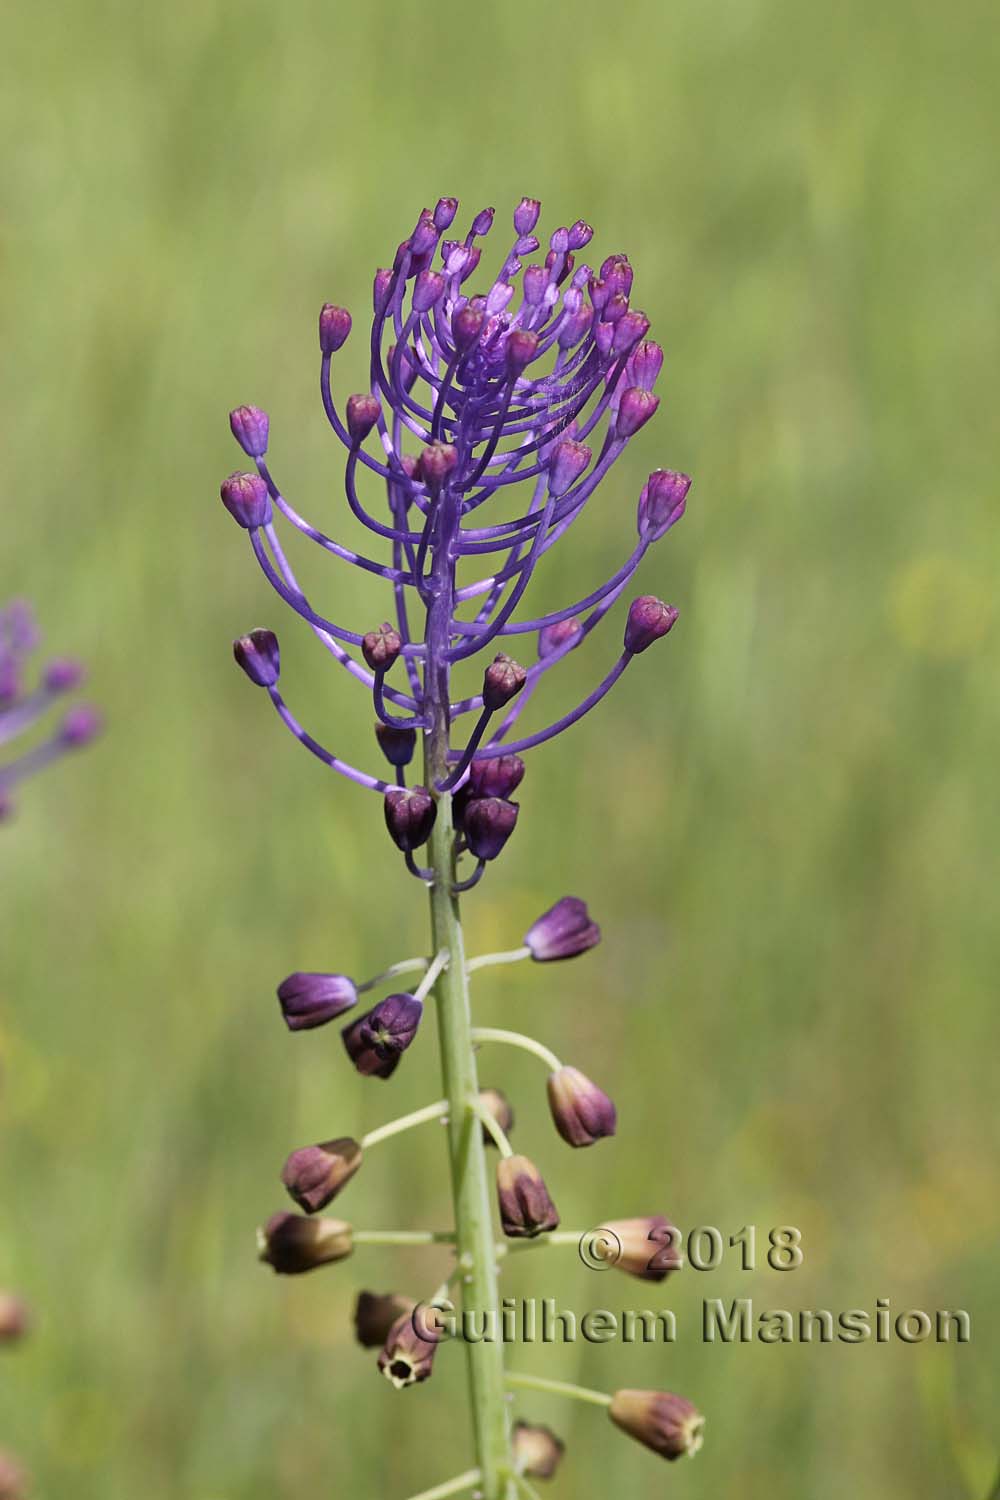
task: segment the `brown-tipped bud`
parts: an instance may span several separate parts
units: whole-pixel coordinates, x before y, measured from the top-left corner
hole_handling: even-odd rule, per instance
[[[497,1167],[497,1187],[501,1224],[504,1234],[513,1238],[532,1238],[543,1232],[550,1232],[559,1226],[559,1216],[537,1167],[526,1156],[512,1155],[499,1161]]]
[[[405,727],[384,724],[380,721],[375,726],[375,732],[378,743],[383,753],[390,764],[398,768],[406,766],[412,761],[416,744],[416,730]]]
[[[498,857],[515,828],[519,812],[519,805],[499,798],[472,798],[465,803],[462,814],[462,825],[469,851],[475,858],[489,861]]]
[[[495,797],[508,800],[521,783],[526,769],[523,760],[515,754],[504,754],[497,757],[473,762],[469,770],[469,776],[466,785],[469,798],[484,798]]]
[[[466,354],[477,344],[481,336],[485,320],[485,314],[483,309],[466,305],[454,314],[452,320],[452,331],[457,351],[461,354]]]
[[[364,1348],[378,1348],[384,1345],[392,1327],[402,1317],[409,1316],[417,1305],[415,1300],[396,1293],[378,1294],[363,1289],[358,1295],[354,1313],[354,1323],[357,1340]]]
[[[339,1138],[324,1143],[299,1149],[289,1156],[282,1171],[281,1180],[294,1201],[308,1213],[314,1213],[326,1207],[360,1168],[362,1161],[362,1147],[353,1138]]]
[[[457,461],[457,450],[453,445],[442,443],[432,443],[424,448],[419,459],[417,475],[427,486],[429,492],[434,496],[438,493],[447,478],[455,468]]]
[[[380,627],[365,634],[362,640],[362,653],[367,664],[372,671],[385,672],[394,664],[402,649],[402,640],[397,630],[388,622],[384,622]]]
[[[411,852],[426,842],[434,825],[437,809],[436,804],[425,788],[417,786],[411,789],[391,788],[385,793],[384,806],[386,825],[394,842],[404,853]]]
[[[0,1452],[0,1500],[24,1500],[27,1495],[27,1479],[23,1470],[10,1455]]]
[[[527,366],[535,357],[538,351],[539,339],[537,334],[527,330],[515,329],[507,337],[505,348],[506,363],[508,374],[514,377],[520,376]]]
[[[570,1145],[577,1148],[590,1146],[600,1139],[614,1135],[616,1127],[616,1109],[611,1099],[575,1067],[564,1066],[549,1075],[547,1086],[549,1104],[553,1119],[560,1136]]]
[[[0,1345],[16,1342],[26,1334],[30,1325],[30,1320],[26,1304],[18,1297],[10,1293],[0,1291]]]
[[[689,1401],[671,1393],[636,1390],[616,1391],[608,1410],[610,1418],[620,1429],[670,1462],[682,1456],[693,1456],[702,1447],[705,1419]]]
[[[639,431],[654,414],[659,404],[659,397],[638,387],[632,387],[624,392],[619,403],[616,431],[617,438],[627,439]]]
[[[319,333],[321,352],[325,355],[330,355],[338,351],[346,341],[351,331],[352,321],[350,313],[345,309],[332,304],[324,304],[319,315]]]
[[[370,392],[349,396],[346,407],[347,423],[349,435],[354,443],[361,443],[376,424],[381,413],[381,407],[377,398]]]
[[[433,1313],[428,1317],[422,1315],[422,1310],[419,1306],[398,1319],[391,1329],[378,1359],[378,1368],[398,1391],[425,1380],[432,1374],[433,1361],[442,1335],[435,1329]]]
[[[279,1274],[300,1274],[347,1257],[353,1250],[353,1232],[351,1226],[344,1222],[327,1218],[308,1218],[292,1213],[276,1213],[258,1233],[259,1260],[268,1264]]]
[[[683,1265],[683,1257],[678,1245],[679,1235],[674,1226],[662,1215],[655,1215],[628,1219],[609,1221],[601,1226],[600,1232],[604,1237],[605,1252],[602,1257],[605,1263],[643,1280],[660,1282]]]
[[[483,696],[484,706],[493,713],[507,704],[525,685],[527,672],[522,666],[505,653],[498,653],[484,673]]]
[[[627,620],[624,641],[625,650],[632,654],[639,654],[672,629],[678,617],[678,610],[653,596],[639,596],[631,603]]]
[[[480,1102],[496,1122],[505,1135],[512,1130],[514,1122],[514,1113],[509,1101],[502,1091],[491,1088],[481,1089],[479,1096]],[[489,1131],[483,1125],[483,1141],[487,1146],[496,1145]]]
[[[519,1421],[514,1424],[512,1435],[512,1446],[515,1465],[518,1472],[528,1478],[548,1479],[553,1477],[565,1451],[565,1444],[547,1427]]]

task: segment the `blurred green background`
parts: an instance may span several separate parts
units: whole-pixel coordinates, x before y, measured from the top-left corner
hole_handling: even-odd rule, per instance
[[[48,1500],[253,1500],[323,1493],[404,1498],[469,1464],[460,1359],[445,1353],[431,1383],[396,1396],[349,1336],[357,1288],[430,1290],[440,1256],[379,1249],[302,1280],[278,1280],[254,1261],[253,1226],[284,1203],[278,1171],[291,1147],[374,1125],[437,1095],[433,1025],[389,1086],[353,1076],[334,1029],[290,1038],[279,1021],[272,987],[292,967],[363,974],[424,948],[424,904],[387,841],[377,800],[337,782],[291,742],[230,661],[231,637],[263,622],[280,629],[289,701],[339,752],[372,764],[365,699],[268,592],[216,494],[237,459],[225,413],[247,399],[271,410],[274,471],[301,510],[342,535],[341,456],[317,401],[315,314],[327,298],[367,315],[371,274],[439,193],[506,215],[522,192],[541,197],[547,228],[583,215],[597,227],[591,259],[625,248],[637,269],[635,295],[667,351],[662,405],[540,582],[543,604],[584,593],[631,547],[635,497],[647,469],[665,463],[696,475],[687,520],[646,559],[638,583],[679,605],[682,624],[570,738],[532,757],[516,839],[467,909],[471,951],[517,943],[530,919],[567,889],[586,897],[606,931],[601,949],[572,965],[500,971],[475,984],[479,1019],[535,1031],[608,1087],[620,1103],[620,1135],[595,1152],[569,1153],[552,1133],[536,1063],[490,1053],[482,1072],[515,1099],[518,1143],[543,1166],[568,1227],[651,1210],[689,1226],[799,1225],[806,1261],[795,1274],[685,1271],[661,1290],[584,1270],[572,1249],[519,1263],[506,1291],[550,1293],[575,1310],[673,1305],[681,1328],[675,1347],[539,1347],[514,1354],[520,1367],[600,1386],[664,1386],[692,1397],[710,1419],[703,1455],[667,1470],[588,1409],[540,1397],[518,1403],[566,1437],[570,1454],[550,1493],[833,1498],[986,1495],[995,1470],[997,921],[997,455],[995,439],[998,28],[986,2],[805,5],[794,0],[463,7],[88,0],[7,10],[2,93],[3,589],[36,600],[51,649],[86,657],[110,728],[100,745],[27,786],[0,847],[1,1283],[21,1288],[38,1311],[36,1335],[0,1369],[0,1443],[23,1454]],[[698,1333],[702,1298],[749,1296],[761,1307],[965,1307],[974,1321],[970,1346],[705,1347]],[[443,1225],[448,1211],[441,1137],[430,1126],[375,1153],[337,1207],[365,1227]],[[378,590],[323,561],[305,574],[333,615],[366,626],[382,616]],[[544,697],[560,711],[602,674],[616,653],[621,608]],[[362,338],[343,353],[340,396],[364,384]]]

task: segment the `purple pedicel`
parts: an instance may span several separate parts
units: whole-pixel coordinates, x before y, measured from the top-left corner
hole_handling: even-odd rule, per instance
[[[485,769],[544,743],[575,723],[600,702],[633,658],[671,627],[677,611],[647,594],[631,605],[623,652],[581,704],[519,740],[509,735],[545,674],[585,641],[628,586],[647,552],[683,515],[690,480],[668,469],[653,470],[637,502],[638,542],[599,584],[570,605],[531,617],[518,610],[538,562],[572,527],[626,446],[656,412],[663,350],[648,338],[649,320],[631,303],[633,271],[624,254],[607,255],[598,271],[575,260],[594,234],[583,218],[542,235],[537,200],[520,200],[490,274],[485,237],[500,231],[491,208],[475,214],[467,231],[454,228],[459,203],[447,197],[418,215],[413,229],[374,276],[367,389],[334,397],[332,363],[355,330],[348,310],[328,302],[319,316],[321,397],[329,424],[347,452],[343,491],[349,510],[383,546],[382,561],[353,552],[307,522],[283,495],[266,462],[270,423],[265,412],[247,405],[231,413],[232,431],[257,473],[229,476],[222,499],[241,528],[264,575],[338,662],[371,691],[380,745],[396,781],[359,771],[313,739],[277,692],[278,644],[268,630],[237,642],[236,659],[252,682],[266,688],[283,723],[316,758],[362,786],[385,793],[386,822],[412,873],[427,879],[412,857],[433,826],[437,797],[454,790],[460,837],[481,862],[498,856],[518,815],[504,773]],[[329,553],[389,583],[395,620],[375,630],[345,628],[318,611],[302,591],[278,535],[279,521]],[[433,786],[405,790],[402,781],[419,739],[434,747]],[[462,699],[450,687],[454,667],[482,653],[481,692]],[[537,635],[539,661],[524,669],[505,650],[509,636]],[[458,561],[482,571],[478,581],[456,581]],[[454,733],[466,713],[477,715],[470,730]],[[382,601],[373,601],[368,621],[381,618]]]
[[[68,751],[85,745],[101,731],[102,719],[96,708],[79,703],[65,710],[61,721],[46,738],[19,752],[13,749],[14,742],[28,731],[51,710],[53,703],[78,688],[86,676],[82,664],[73,657],[59,657],[45,662],[36,674],[29,670],[30,658],[41,642],[30,606],[21,599],[0,607],[0,823],[11,819],[16,809],[14,787]]]

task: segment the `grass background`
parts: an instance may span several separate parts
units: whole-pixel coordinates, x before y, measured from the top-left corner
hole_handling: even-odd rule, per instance
[[[4,149],[0,359],[4,389],[3,592],[36,599],[51,649],[84,655],[111,726],[102,744],[29,786],[2,843],[0,1281],[21,1287],[39,1311],[36,1335],[0,1370],[0,1439],[23,1454],[48,1500],[242,1500],[319,1493],[404,1497],[469,1463],[458,1359],[443,1355],[432,1383],[397,1397],[348,1336],[355,1289],[432,1286],[440,1261],[416,1252],[369,1251],[317,1277],[281,1282],[254,1263],[252,1226],[283,1203],[276,1173],[292,1146],[374,1124],[436,1093],[432,1026],[389,1088],[349,1073],[335,1032],[289,1038],[277,1018],[272,985],[294,966],[364,974],[422,947],[423,905],[386,841],[376,801],[337,783],[291,743],[228,658],[231,637],[259,622],[281,629],[290,701],[346,755],[371,761],[363,697],[268,595],[215,496],[236,460],[225,412],[248,399],[271,410],[275,470],[302,510],[337,530],[340,462],[315,393],[315,310],[328,297],[366,313],[371,279],[425,203],[455,192],[465,213],[538,195],[549,227],[583,215],[596,224],[595,255],[628,249],[637,293],[667,351],[662,404],[542,583],[552,602],[584,592],[629,548],[635,497],[646,469],[665,462],[697,476],[687,519],[645,562],[639,582],[682,608],[681,626],[571,738],[532,757],[516,840],[468,909],[471,949],[508,945],[565,889],[587,896],[607,937],[579,964],[481,977],[480,1018],[537,1031],[617,1095],[621,1134],[596,1152],[567,1153],[548,1127],[535,1063],[490,1055],[484,1073],[516,1098],[519,1144],[540,1160],[568,1225],[663,1209],[682,1225],[798,1224],[807,1255],[795,1275],[685,1272],[667,1287],[682,1330],[674,1348],[575,1347],[519,1351],[520,1366],[598,1385],[661,1385],[690,1395],[710,1418],[704,1454],[668,1472],[587,1408],[526,1400],[570,1445],[553,1492],[706,1497],[985,1497],[995,1472],[997,808],[996,118],[997,26],[986,2],[807,5],[792,0],[469,7],[178,0],[172,7],[20,2],[6,15],[0,115]],[[697,1324],[702,1298],[747,1296],[760,1307],[966,1307],[974,1320],[970,1346],[704,1347]],[[432,1225],[446,1216],[442,1145],[430,1127],[374,1154],[341,1203],[359,1225]],[[519,1265],[506,1290],[553,1294],[577,1310],[648,1305],[640,1283],[585,1272],[571,1251]],[[332,563],[309,575],[336,616],[367,623],[381,614],[369,587]],[[585,690],[613,657],[620,611],[552,688],[554,709]],[[342,394],[363,382],[358,339],[345,352]]]

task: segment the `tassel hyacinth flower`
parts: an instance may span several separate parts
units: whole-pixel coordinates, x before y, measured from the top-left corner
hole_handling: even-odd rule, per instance
[[[492,964],[576,958],[600,942],[600,932],[580,898],[564,897],[534,922],[519,949],[466,959],[459,904],[516,836],[527,754],[561,735],[597,707],[633,661],[673,628],[678,611],[651,595],[638,595],[624,608],[605,674],[576,706],[538,729],[520,733],[521,716],[548,676],[612,614],[646,554],[684,514],[690,479],[666,468],[652,472],[634,502],[634,532],[608,577],[562,607],[533,614],[525,596],[545,557],[585,515],[617,460],[656,411],[663,350],[648,339],[649,320],[632,302],[633,271],[625,255],[610,255],[595,269],[581,257],[593,234],[582,219],[539,242],[539,203],[522,199],[491,275],[484,254],[494,210],[479,211],[466,231],[455,229],[458,201],[446,197],[421,215],[387,267],[374,273],[372,326],[364,334],[368,388],[352,395],[336,391],[333,368],[355,325],[346,309],[327,303],[319,316],[320,395],[328,423],[344,448],[343,502],[372,537],[369,553],[355,551],[303,516],[283,490],[271,460],[269,418],[252,404],[233,410],[229,425],[248,463],[222,483],[222,500],[268,582],[332,657],[369,695],[381,772],[352,765],[313,736],[282,696],[278,639],[261,627],[234,642],[236,661],[293,736],[326,766],[382,799],[385,825],[408,870],[430,893],[428,955],[403,961],[362,984],[340,973],[294,973],[277,990],[289,1030],[311,1030],[341,1017],[347,1059],[364,1075],[385,1081],[398,1069],[434,1001],[444,1097],[355,1141],[331,1125],[329,1141],[292,1151],[282,1181],[305,1214],[275,1213],[260,1234],[261,1257],[281,1274],[298,1274],[377,1244],[447,1246],[454,1266],[432,1306],[457,1283],[465,1309],[479,1318],[498,1307],[498,1267],[511,1251],[579,1243],[579,1231],[557,1230],[558,1216],[539,1168],[508,1144],[513,1113],[504,1093],[479,1085],[476,1053],[486,1043],[523,1048],[547,1065],[549,1104],[558,1135],[572,1147],[592,1146],[616,1131],[616,1107],[595,1083],[530,1036],[472,1025],[469,977]],[[501,1343],[465,1342],[475,1466],[414,1500],[475,1490],[486,1500],[512,1500],[554,1469],[563,1447],[545,1427],[511,1426],[509,1389],[537,1387],[610,1407],[613,1397],[507,1371]],[[444,1230],[367,1230],[310,1215],[349,1189],[364,1153],[402,1131],[434,1119],[446,1124],[455,1227]],[[430,1377],[440,1338],[416,1317],[417,1297],[365,1292],[355,1315],[360,1343],[382,1349],[377,1366],[399,1390]],[[294,534],[340,563],[359,568],[386,587],[367,621],[338,621],[302,590],[284,543]],[[362,993],[390,991],[360,1015],[354,1009]],[[411,990],[393,983],[405,973],[421,977]],[[676,1442],[650,1444],[671,1458]],[[637,1432],[630,1408],[620,1425]]]

